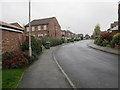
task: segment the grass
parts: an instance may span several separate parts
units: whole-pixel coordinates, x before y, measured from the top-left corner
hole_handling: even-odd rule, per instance
[[[22,69],[6,69],[2,70],[2,88],[17,88],[17,86],[19,82],[19,80],[20,80],[23,73],[23,71],[24,73],[26,69],[24,68]]]

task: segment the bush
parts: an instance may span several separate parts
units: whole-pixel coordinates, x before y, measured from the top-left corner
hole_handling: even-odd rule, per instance
[[[100,35],[100,37],[103,39],[107,39],[105,40],[111,41],[112,40],[112,36],[111,33],[107,32],[102,32]]]
[[[115,47],[115,45],[119,45],[120,47],[120,33],[118,33],[114,35],[111,42],[111,47]]]
[[[109,43],[109,41],[104,39],[102,43],[102,46],[107,46]]]
[[[65,39],[61,38],[63,39],[61,39],[63,44],[64,43],[66,42]]]
[[[21,52],[7,52],[2,55],[3,63],[2,62],[3,68],[21,68],[25,67],[29,65],[29,61],[27,61],[31,58],[25,53]]]
[[[60,39],[54,38],[42,38],[42,42],[43,46],[45,46],[47,41],[49,41],[51,46],[56,46],[62,44],[64,42]]]
[[[42,52],[42,46],[41,48],[42,44],[41,40],[32,36],[31,39],[31,43],[32,51],[38,54]],[[22,44],[22,47],[21,45],[22,51],[30,50],[29,49],[29,43],[30,42],[26,41]]]
[[[3,63],[2,62],[3,68],[10,68],[8,69],[12,68],[10,69],[18,68],[22,68],[26,67],[31,64],[36,60],[38,59],[38,55],[36,53],[32,52],[32,57],[29,57],[28,53],[29,54],[28,52],[7,52],[2,55]]]
[[[81,40],[77,38],[75,39],[73,40],[75,41],[79,41]]]
[[[102,44],[103,40],[99,37],[100,38],[96,38],[94,42],[94,44],[96,44],[102,46]]]
[[[67,39],[67,43],[72,42],[74,42],[74,38],[70,39]]]

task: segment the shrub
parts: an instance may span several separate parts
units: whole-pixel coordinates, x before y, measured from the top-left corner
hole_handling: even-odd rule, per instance
[[[31,43],[32,51],[37,53],[38,54],[42,52],[42,46],[41,48],[42,44],[41,40],[32,36],[31,39]],[[22,51],[30,50],[29,49],[29,43],[30,42],[26,41],[22,44],[22,47],[21,45]]]
[[[104,39],[102,43],[102,46],[107,46],[109,43],[109,41]]]
[[[111,33],[107,32],[102,32],[100,35],[101,38],[103,39],[110,40],[108,41],[112,40],[112,36]]]
[[[111,45],[109,44],[107,44],[106,47],[111,47]]]
[[[61,39],[63,44],[64,43],[66,42],[64,38]]]
[[[70,39],[67,39],[67,43],[72,42],[74,42],[74,38]]]
[[[96,44],[102,46],[102,42],[103,40],[99,37],[100,38],[96,38],[94,42]]]
[[[28,66],[29,62],[28,60],[31,58],[25,53],[21,52],[7,52],[3,54],[2,57],[3,61],[2,66],[3,64],[3,68],[22,68]]]
[[[81,40],[77,38],[75,39],[73,40],[75,41],[79,41]]]
[[[54,38],[42,38],[42,42],[43,46],[45,46],[47,41],[49,41],[51,46],[56,46],[62,44],[64,42],[60,39]]]
[[[118,33],[114,35],[111,42],[111,47],[115,47],[115,45],[120,45],[120,33]]]
[[[29,57],[28,53],[29,54],[28,52],[7,52],[2,55],[3,63],[2,62],[3,68],[11,68],[12,69],[17,68],[21,68],[26,67],[31,64],[36,60],[38,59],[38,55],[34,52],[32,52],[32,57]]]

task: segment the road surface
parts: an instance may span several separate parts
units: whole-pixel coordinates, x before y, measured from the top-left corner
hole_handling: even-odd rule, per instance
[[[117,88],[118,86],[118,56],[116,55],[104,52],[94,49],[88,47],[87,44],[88,42],[89,44],[90,40],[83,40],[78,42],[66,44],[62,46],[61,46],[54,52],[57,60],[66,73],[78,89],[79,88]]]

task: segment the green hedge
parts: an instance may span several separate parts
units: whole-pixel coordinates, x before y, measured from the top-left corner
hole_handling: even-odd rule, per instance
[[[42,38],[42,42],[43,46],[45,46],[47,41],[50,42],[51,47],[52,46],[56,46],[62,44],[64,42],[60,39],[54,38]]]

